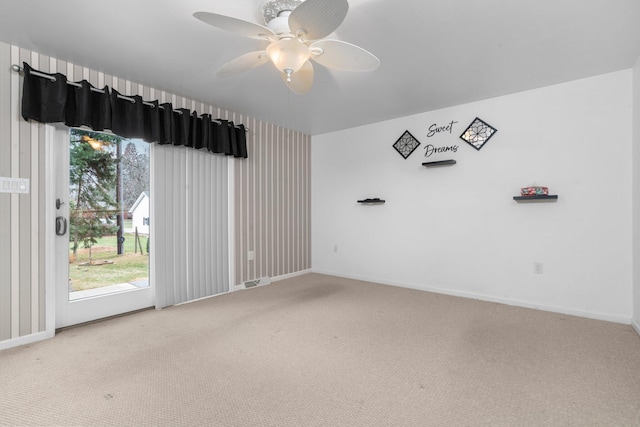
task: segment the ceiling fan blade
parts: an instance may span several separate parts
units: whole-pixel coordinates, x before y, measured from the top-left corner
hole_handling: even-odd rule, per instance
[[[294,35],[298,35],[299,30],[303,30],[307,34],[302,37],[307,40],[315,40],[320,39],[334,32],[340,25],[343,21],[348,11],[349,6],[347,0],[306,0],[295,8],[291,13],[288,20],[290,30]]]
[[[329,68],[348,71],[374,71],[380,64],[379,58],[364,49],[352,44],[338,40],[321,40],[311,44],[312,57],[316,62]],[[315,52],[323,52],[319,54]]]
[[[267,62],[269,58],[266,51],[254,51],[242,55],[226,63],[216,70],[215,75],[222,78],[238,74],[259,66]]]
[[[310,61],[306,61],[304,65],[296,72],[291,75],[291,82],[287,81],[287,76],[285,73],[281,73],[282,78],[285,83],[290,90],[295,93],[301,95],[306,93],[310,90],[313,83],[314,75],[314,71],[313,66]]]
[[[223,15],[207,12],[195,12],[193,16],[205,23],[216,27],[220,29],[251,38],[263,40],[270,40],[276,36],[273,31],[267,27],[247,21]]]

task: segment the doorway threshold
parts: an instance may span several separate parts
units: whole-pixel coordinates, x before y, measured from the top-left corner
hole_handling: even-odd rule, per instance
[[[102,296],[110,294],[139,289],[148,287],[148,280],[131,283],[125,283],[78,291],[73,291],[69,292],[69,301],[73,301],[82,299]]]

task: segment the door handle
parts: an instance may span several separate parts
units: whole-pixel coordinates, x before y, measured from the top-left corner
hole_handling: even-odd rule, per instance
[[[56,235],[60,236],[64,236],[66,234],[67,230],[67,222],[66,218],[62,216],[58,216],[57,218],[56,216]]]

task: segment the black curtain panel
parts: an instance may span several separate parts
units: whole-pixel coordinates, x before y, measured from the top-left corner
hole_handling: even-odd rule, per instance
[[[24,71],[24,77],[22,107],[22,115],[27,120],[31,119],[41,122],[65,122],[65,107],[67,104],[68,91],[65,76],[59,73],[53,74],[49,74],[50,78],[42,78],[32,75],[31,68],[28,64],[24,63],[23,67]]]
[[[191,147],[195,149],[205,149],[213,153],[243,158],[247,158],[246,129],[243,124],[237,125],[230,121],[212,118],[208,113],[200,116],[194,111],[187,109],[174,109],[171,103],[160,104],[157,100],[145,101],[139,96],[126,96],[107,86],[101,89],[95,88],[85,80],[71,84],[67,82],[66,76],[59,73],[51,74],[41,72],[33,69],[26,62],[23,63],[24,77],[22,105],[22,117],[26,120],[33,120],[44,123],[60,122],[72,127],[86,126],[96,131],[109,130],[120,136],[127,138],[139,138],[151,143]]]
[[[111,108],[108,89],[106,87],[100,90],[96,90],[84,79],[78,87],[71,85],[67,85],[67,94],[66,103],[64,107],[65,116],[64,123],[72,127],[87,126],[94,130],[99,131],[107,129],[111,129]],[[62,81],[66,84],[66,79]],[[42,78],[38,78],[41,80],[46,80]]]

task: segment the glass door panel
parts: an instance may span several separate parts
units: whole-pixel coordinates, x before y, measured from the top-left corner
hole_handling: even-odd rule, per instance
[[[153,292],[149,280],[149,247],[150,199],[149,182],[150,160],[149,145],[143,141],[125,139],[112,134],[74,129],[67,133],[65,155],[59,154],[56,164],[59,169],[56,175],[57,203],[65,208],[59,210],[67,224],[64,237],[58,231],[57,250],[57,264],[67,274],[59,273],[57,279],[56,327],[61,327],[148,307],[153,305]]]

